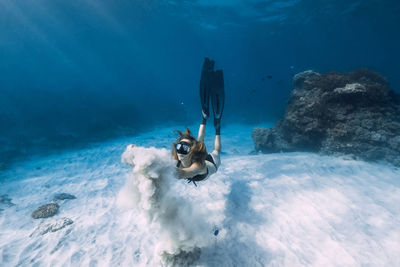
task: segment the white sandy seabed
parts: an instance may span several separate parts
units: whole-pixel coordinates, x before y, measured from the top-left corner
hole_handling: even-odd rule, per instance
[[[389,165],[368,163],[342,158],[323,156],[310,153],[293,153],[249,155],[254,146],[250,137],[253,126],[237,125],[223,128],[223,147],[222,164],[218,172],[196,187],[173,177],[174,162],[170,158],[170,146],[176,136],[170,131],[179,127],[167,127],[134,137],[120,139],[96,145],[90,148],[34,159],[17,164],[11,169],[0,174],[0,195],[7,195],[14,205],[3,201],[0,205],[0,266],[252,266],[400,266],[400,170]],[[59,201],[60,208],[55,216],[45,219],[32,219],[30,215],[36,208],[51,201],[56,193],[70,193],[77,199]],[[55,232],[42,232],[47,225],[61,222],[67,217],[74,222]],[[135,143],[136,147],[124,151],[128,143]],[[213,144],[212,135],[205,140],[209,146]]]

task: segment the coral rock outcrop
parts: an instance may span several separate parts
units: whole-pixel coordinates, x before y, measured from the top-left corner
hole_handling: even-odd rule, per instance
[[[307,71],[297,74],[294,78],[294,87],[285,112],[285,116],[272,129],[255,128],[252,134],[256,150],[264,153],[298,151],[311,151],[326,154],[347,154],[369,161],[386,161],[400,167],[400,96],[389,89],[388,82],[380,75],[366,69],[361,69],[347,74],[339,74],[334,72],[326,74],[321,74],[311,71]]]
[[[36,219],[43,218],[47,218],[52,216],[56,214],[59,208],[59,205],[56,203],[52,203],[48,204],[41,206],[34,211],[31,215],[32,218]]]

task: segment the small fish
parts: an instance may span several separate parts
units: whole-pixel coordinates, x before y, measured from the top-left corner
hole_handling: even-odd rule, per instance
[[[272,75],[268,75],[266,76],[261,78],[262,82],[263,80],[264,82],[265,78],[272,79]]]

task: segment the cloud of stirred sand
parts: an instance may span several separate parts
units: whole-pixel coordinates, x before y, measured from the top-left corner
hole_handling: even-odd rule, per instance
[[[131,166],[132,170],[129,175],[125,185],[121,190],[118,196],[117,203],[121,208],[136,209],[140,215],[138,219],[144,228],[152,238],[156,239],[153,249],[152,261],[165,263],[177,261],[176,257],[185,258],[189,261],[199,256],[200,252],[199,248],[209,245],[212,240],[210,236],[203,234],[209,232],[212,227],[206,220],[206,210],[202,209],[196,209],[175,190],[173,190],[173,184],[178,182],[174,173],[175,163],[168,150],[164,149],[149,148],[133,146],[128,146],[122,157],[122,162]]]

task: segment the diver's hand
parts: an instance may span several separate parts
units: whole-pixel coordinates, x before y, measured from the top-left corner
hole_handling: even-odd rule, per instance
[[[175,167],[176,178],[178,179],[182,179],[186,178],[183,176],[185,176],[185,172],[184,170],[177,167]]]
[[[134,153],[132,149],[133,148],[136,146],[133,144],[129,144],[131,145],[126,146],[126,148],[121,157],[122,163],[124,163],[130,165],[132,167],[134,167]]]
[[[183,179],[190,178],[200,174],[203,174],[207,172],[206,166],[203,166],[198,163],[192,163],[192,164],[190,167],[186,168],[182,168],[176,167],[176,174],[178,178]]]
[[[126,150],[131,149],[136,145],[132,144],[129,144],[126,148]]]

